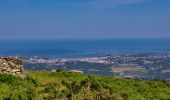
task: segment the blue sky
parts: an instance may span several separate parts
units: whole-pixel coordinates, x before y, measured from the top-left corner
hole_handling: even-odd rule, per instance
[[[94,39],[127,38],[170,38],[170,0],[0,0],[0,39],[68,39]]]

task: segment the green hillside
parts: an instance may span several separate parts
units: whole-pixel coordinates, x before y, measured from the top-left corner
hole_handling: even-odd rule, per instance
[[[170,99],[170,84],[166,82],[162,81],[147,81],[131,79],[117,78],[109,77],[105,77],[92,75],[88,75],[79,73],[60,71],[56,72],[38,71],[29,71],[30,77],[25,78],[25,79],[15,76],[4,74],[0,74],[0,100],[57,100],[110,100],[166,100]]]

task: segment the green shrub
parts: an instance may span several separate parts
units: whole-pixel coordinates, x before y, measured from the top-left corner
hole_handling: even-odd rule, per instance
[[[78,73],[62,71],[53,72],[41,71],[30,71],[30,76],[25,78],[24,79],[18,76],[9,75],[5,74],[0,74],[0,100],[56,100],[54,99],[69,100],[67,99],[76,100],[158,100],[163,99],[161,100],[166,100],[170,99],[170,84],[165,81],[159,80],[146,81],[135,79],[131,79],[117,78],[100,76],[90,75]]]

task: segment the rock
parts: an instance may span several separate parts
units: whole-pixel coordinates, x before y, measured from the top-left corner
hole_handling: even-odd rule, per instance
[[[22,77],[26,77],[27,75],[23,68],[23,64],[22,61],[16,58],[6,57],[0,57],[0,73],[5,73],[14,75],[18,75]]]

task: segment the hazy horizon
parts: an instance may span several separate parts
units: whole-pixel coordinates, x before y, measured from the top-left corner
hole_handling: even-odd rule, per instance
[[[42,40],[47,41],[94,41],[98,40],[102,41],[107,40],[152,40],[150,41],[155,40],[169,40],[170,38],[170,37],[143,37],[145,38],[141,37],[126,38],[128,37],[124,38],[0,38],[0,41],[44,41]]]

